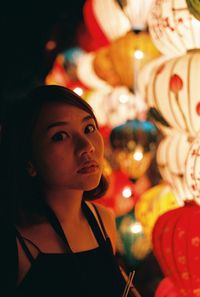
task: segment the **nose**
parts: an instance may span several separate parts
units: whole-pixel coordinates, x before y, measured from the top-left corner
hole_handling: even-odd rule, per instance
[[[95,148],[93,144],[90,139],[86,136],[82,137],[84,136],[80,136],[77,138],[76,145],[77,151],[80,156],[86,154],[90,154],[94,152],[95,150]]]

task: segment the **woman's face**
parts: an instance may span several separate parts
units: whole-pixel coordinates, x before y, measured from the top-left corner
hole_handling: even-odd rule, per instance
[[[35,170],[42,180],[46,189],[59,190],[73,189],[77,190],[86,191],[94,189],[99,183],[102,172],[103,157],[104,153],[102,136],[97,128],[94,120],[88,112],[73,106],[62,103],[52,102],[45,105],[41,111],[33,132],[33,157],[31,161],[33,164]]]

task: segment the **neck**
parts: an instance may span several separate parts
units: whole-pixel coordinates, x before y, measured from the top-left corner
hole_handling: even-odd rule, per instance
[[[65,191],[67,192],[51,191],[46,192],[47,202],[49,206],[54,212],[60,222],[64,224],[68,222],[74,223],[78,223],[83,217],[81,206],[83,192],[81,191],[69,190]]]

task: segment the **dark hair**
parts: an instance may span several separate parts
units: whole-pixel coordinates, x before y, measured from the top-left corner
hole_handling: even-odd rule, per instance
[[[38,177],[31,178],[28,174],[27,169],[27,162],[31,159],[32,145],[32,134],[40,112],[42,107],[49,102],[60,102],[77,107],[89,113],[95,121],[98,127],[97,121],[91,106],[82,98],[72,91],[64,87],[56,85],[42,85],[34,89],[23,98],[12,104],[12,107],[2,120],[1,142],[0,149],[0,183],[1,210],[13,220],[13,218],[16,223],[19,219],[21,211],[29,214],[30,215],[44,214],[44,206],[45,206],[41,184]],[[104,176],[102,175],[98,186],[93,190],[84,192],[83,198],[89,200],[94,200],[102,196],[106,192],[108,185]]]

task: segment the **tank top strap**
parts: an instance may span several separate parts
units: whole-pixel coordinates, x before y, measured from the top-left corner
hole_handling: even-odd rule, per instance
[[[93,204],[92,204],[94,208],[97,215],[98,219],[103,231],[104,235],[103,237],[103,235],[99,225],[93,213],[89,207],[86,203],[87,202],[83,201],[82,206],[84,213],[94,234],[99,245],[105,245],[107,238],[109,238],[108,236],[105,228],[99,213],[96,206]],[[104,237],[105,235],[105,239]]]
[[[34,261],[34,258],[26,244],[23,237],[22,236],[18,230],[16,228],[16,236],[18,239],[24,252],[29,260],[32,265]],[[36,246],[34,243],[33,245],[36,247]],[[38,248],[37,248],[38,250],[40,249]]]

